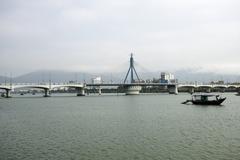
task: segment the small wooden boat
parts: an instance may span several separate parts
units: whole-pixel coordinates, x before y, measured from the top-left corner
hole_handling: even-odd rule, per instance
[[[202,93],[200,94],[194,94],[193,93],[192,98],[191,100],[187,100],[181,104],[187,104],[189,102],[193,103],[191,104],[202,105],[220,105],[224,100],[225,102],[226,97],[222,98],[221,96],[217,94]]]

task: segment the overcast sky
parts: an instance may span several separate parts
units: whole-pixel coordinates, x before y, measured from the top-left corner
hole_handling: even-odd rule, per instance
[[[133,52],[136,61],[147,69],[154,71],[172,71],[184,68],[196,68],[201,72],[208,71],[222,73],[233,73],[240,74],[240,0],[0,0],[0,75],[7,73],[20,74],[38,70],[63,70],[97,72],[114,72],[118,66],[128,61],[130,53]]]

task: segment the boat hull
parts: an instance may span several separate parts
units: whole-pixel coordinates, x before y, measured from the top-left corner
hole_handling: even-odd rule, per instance
[[[198,105],[219,105],[224,101],[225,101],[226,98],[222,98],[218,100],[208,101],[192,101],[193,104]]]

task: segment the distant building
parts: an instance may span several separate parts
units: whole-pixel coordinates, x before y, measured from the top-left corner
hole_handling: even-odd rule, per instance
[[[134,80],[133,84],[134,83],[145,83],[145,81],[140,79],[141,80]]]
[[[224,84],[224,81],[220,80],[218,81],[213,81],[209,83],[212,84],[221,84],[219,85]]]
[[[67,83],[73,84],[77,82],[76,81],[71,80]]]
[[[102,83],[102,79],[99,75],[98,77],[92,78],[92,84],[101,84]]]
[[[175,76],[171,73],[165,72],[161,72],[160,79],[160,83],[177,83],[177,79],[175,79]]]

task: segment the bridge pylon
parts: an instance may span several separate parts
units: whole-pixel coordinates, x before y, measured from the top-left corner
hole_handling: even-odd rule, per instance
[[[124,80],[124,84],[125,84],[129,75],[130,72],[130,83],[135,83],[134,76],[134,72],[137,79],[139,83],[140,81],[139,77],[134,66],[134,62],[133,55],[131,52],[130,62],[130,65],[127,73]]]
[[[141,89],[143,87],[134,85],[130,85],[137,82],[136,81],[134,80],[134,74],[138,81],[137,81],[139,83],[140,83],[140,79],[138,75],[134,66],[134,62],[133,55],[131,52],[130,63],[130,65],[127,73],[124,80],[124,84],[126,84],[127,79],[129,75],[130,72],[130,83],[127,87],[126,85],[125,91],[126,95],[138,95],[141,90]]]

